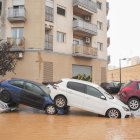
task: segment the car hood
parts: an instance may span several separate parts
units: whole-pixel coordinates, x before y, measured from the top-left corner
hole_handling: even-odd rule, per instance
[[[114,104],[128,108],[128,106],[121,101],[115,97],[113,98],[115,99],[109,99],[110,102]]]

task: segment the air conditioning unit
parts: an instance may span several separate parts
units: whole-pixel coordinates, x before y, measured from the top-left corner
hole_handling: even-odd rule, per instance
[[[90,16],[85,16],[85,18],[83,18],[87,21],[90,21]]]
[[[88,44],[92,41],[91,40],[90,37],[86,37],[85,39],[85,43]]]
[[[23,57],[23,53],[21,52],[17,52],[16,54],[16,58],[19,59]]]

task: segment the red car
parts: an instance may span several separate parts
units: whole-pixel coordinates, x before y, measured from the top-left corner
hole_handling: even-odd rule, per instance
[[[123,102],[128,105],[131,110],[135,111],[139,109],[140,107],[140,81],[130,81],[122,87],[117,96],[118,96],[119,99]]]

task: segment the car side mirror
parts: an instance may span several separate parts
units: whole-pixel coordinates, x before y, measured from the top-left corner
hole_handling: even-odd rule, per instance
[[[105,96],[101,96],[101,99],[106,100],[106,97]]]

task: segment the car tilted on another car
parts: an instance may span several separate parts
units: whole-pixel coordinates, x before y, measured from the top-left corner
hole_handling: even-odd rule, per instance
[[[45,110],[46,113],[52,115],[58,112],[61,114],[63,114],[64,110],[61,109],[61,110],[55,107],[54,103],[49,94],[50,91],[49,90],[45,85],[35,82],[27,80],[21,79],[10,79],[12,80],[7,80],[0,82],[0,100],[6,103],[11,104],[23,104],[32,107],[42,110]]]
[[[134,111],[138,110],[140,107],[140,81],[130,81],[124,85],[121,89],[119,93],[117,95],[119,99],[123,102],[128,105],[131,110]]]
[[[51,89],[51,91],[50,95],[54,101],[56,106],[60,108],[63,108],[68,105],[69,106],[77,107],[88,111],[94,112],[94,113],[106,116],[110,118],[122,118],[129,117],[131,114],[130,110],[127,105],[126,105],[119,100],[108,93],[102,88],[99,86],[95,84],[88,82],[79,80],[71,79],[63,79],[60,81],[56,82]]]

